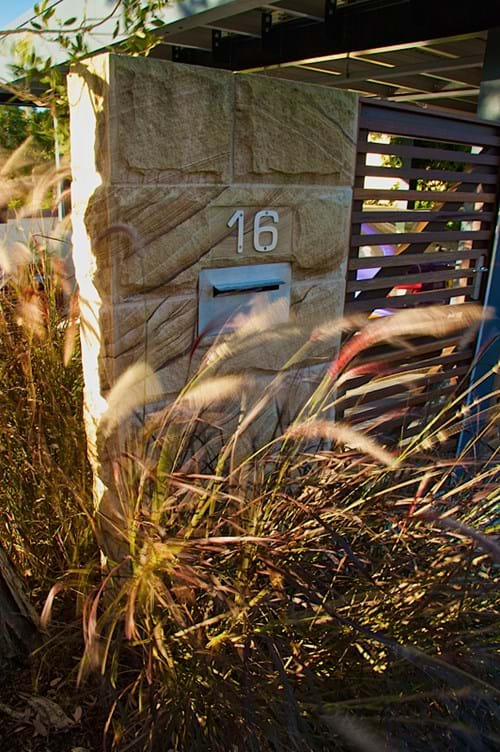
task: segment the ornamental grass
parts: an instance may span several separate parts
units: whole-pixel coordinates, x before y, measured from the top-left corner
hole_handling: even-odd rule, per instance
[[[5,676],[1,702],[6,750],[105,750],[149,752],[320,752],[334,750],[492,750],[499,745],[498,482],[497,412],[489,411],[482,431],[458,458],[446,449],[468,421],[465,382],[410,440],[381,441],[380,422],[362,429],[335,415],[339,386],[359,370],[356,358],[377,343],[407,343],[421,335],[442,337],[453,331],[470,339],[483,314],[475,305],[433,307],[396,313],[386,320],[347,319],[319,324],[300,352],[317,338],[345,336],[339,355],[325,362],[321,380],[290,418],[280,413],[299,354],[261,389],[247,373],[226,374],[223,366],[257,337],[272,336],[277,312],[271,308],[242,319],[237,329],[212,343],[197,370],[174,402],[152,409],[159,387],[146,361],[134,365],[112,388],[101,426],[104,435],[120,434],[123,450],[113,465],[114,489],[123,514],[116,531],[127,554],[116,562],[99,550],[100,511],[93,506],[82,417],[82,380],[76,328],[77,306],[61,266],[40,243],[29,242],[6,259],[0,313],[2,354],[1,491],[2,541],[41,613],[42,633],[18,687],[12,673]],[[249,433],[273,406],[276,423],[261,441],[248,440]],[[46,707],[44,717],[32,697],[48,699],[67,719],[58,725]],[[372,371],[378,382],[395,377],[373,360]]]

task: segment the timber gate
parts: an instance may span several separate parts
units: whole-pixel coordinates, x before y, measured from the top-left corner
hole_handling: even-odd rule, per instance
[[[431,304],[454,305],[483,300],[497,212],[500,157],[500,127],[468,117],[389,103],[375,103],[361,100],[360,118],[345,311],[347,315],[357,312],[373,316],[386,315],[397,309],[418,307]],[[410,348],[396,342],[366,351],[353,364],[352,376],[340,388],[339,414],[351,423],[373,430],[386,440],[408,439],[420,432],[427,419],[436,416],[452,397],[464,392],[474,357],[474,342],[464,342],[460,335],[442,339],[423,337],[412,341]],[[357,368],[371,370],[367,364],[378,363],[391,372],[389,377],[381,378]],[[452,451],[457,438],[452,431],[445,442]]]

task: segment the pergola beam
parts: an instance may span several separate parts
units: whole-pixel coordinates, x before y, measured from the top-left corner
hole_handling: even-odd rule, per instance
[[[244,36],[260,38],[261,34],[261,18],[262,14],[259,9],[242,14],[218,20],[204,25],[208,28],[229,32]]]
[[[280,11],[294,16],[311,19],[322,22],[325,17],[325,0],[283,0],[283,2],[275,1],[276,2],[267,3],[263,6],[274,11]]]
[[[396,66],[389,68],[381,68],[377,65],[369,66],[363,72],[350,76],[339,76],[335,78],[335,86],[356,83],[368,80],[377,81],[390,81],[414,74],[419,74],[438,73],[471,68],[481,66],[483,59],[481,55],[464,58],[455,60],[443,59],[404,66]],[[322,65],[310,66],[320,70]]]
[[[479,87],[474,88],[462,89],[442,89],[438,91],[430,92],[419,92],[413,93],[392,95],[385,98],[391,101],[401,102],[424,101],[435,100],[439,99],[450,98],[474,96],[478,95]]]
[[[464,34],[470,34],[500,25],[500,3],[494,3],[487,0],[476,0],[472,14],[469,3],[458,0],[418,0],[394,0],[386,5],[374,0],[363,3],[337,7],[333,23],[316,22],[311,19],[301,19],[273,25],[264,46],[258,38],[223,38],[216,65],[237,70],[253,69],[356,51],[388,47],[397,44],[408,44]],[[195,55],[191,61],[203,64],[214,64],[201,54],[198,61]]]

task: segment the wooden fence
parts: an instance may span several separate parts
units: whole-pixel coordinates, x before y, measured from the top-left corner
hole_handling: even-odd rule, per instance
[[[358,312],[374,316],[388,315],[400,308],[416,308],[430,304],[459,305],[472,300],[482,301],[484,292],[497,212],[500,157],[500,127],[471,118],[395,104],[361,101],[356,172],[345,310],[347,314]],[[474,343],[457,336],[441,339],[423,337],[411,342],[410,348],[397,342],[365,352],[355,364],[377,360],[391,371],[391,378],[380,378],[369,374],[354,376],[342,386],[338,413],[351,422],[375,430],[386,439],[409,438],[420,432],[424,421],[437,414],[449,398],[465,387],[474,355]]]

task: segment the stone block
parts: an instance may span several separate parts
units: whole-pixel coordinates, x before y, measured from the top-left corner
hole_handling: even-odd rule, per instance
[[[353,182],[357,120],[356,115],[356,94],[327,87],[279,80],[256,75],[238,75],[236,79],[234,142],[234,182],[290,184],[302,184],[350,186]]]
[[[86,204],[93,192],[103,183],[110,183],[110,152],[109,148],[110,136],[110,55],[100,55],[73,65],[67,79],[70,114],[70,130],[72,186],[72,212]]]
[[[230,72],[200,67],[181,65],[165,61],[125,56],[111,56],[111,80],[113,88],[113,102],[110,120],[111,181],[136,184],[209,183],[225,183],[230,179],[232,132],[233,78]]]
[[[342,274],[332,274],[325,278],[317,278],[293,284],[291,294],[291,314],[289,323],[251,332],[241,339],[238,334],[216,339],[207,336],[197,343],[197,295],[180,295],[161,298],[153,294],[143,296],[139,299],[101,307],[100,326],[102,334],[102,349],[112,357],[115,379],[136,362],[146,360],[159,377],[165,394],[175,394],[183,388],[198,368],[210,347],[223,341],[228,344],[225,356],[218,362],[214,372],[222,374],[275,374],[288,363],[293,363],[294,369],[325,363],[334,356],[337,345],[337,336],[317,341],[311,340],[311,333],[318,327],[341,316],[344,297],[344,279]]]
[[[228,187],[223,190],[213,187],[180,188],[162,189],[150,186],[134,187],[121,187],[101,188],[94,196],[86,216],[87,231],[93,239],[97,267],[96,282],[103,299],[124,300],[142,293],[162,295],[196,294],[199,271],[205,268],[291,261],[294,278],[299,281],[321,273],[327,274],[344,269],[348,248],[351,189]],[[256,211],[263,208],[275,209],[279,213],[278,242],[275,249],[268,253],[254,251],[252,239],[252,224]],[[230,228],[226,225],[237,207],[244,209],[246,218],[243,253],[237,253],[237,227]]]

